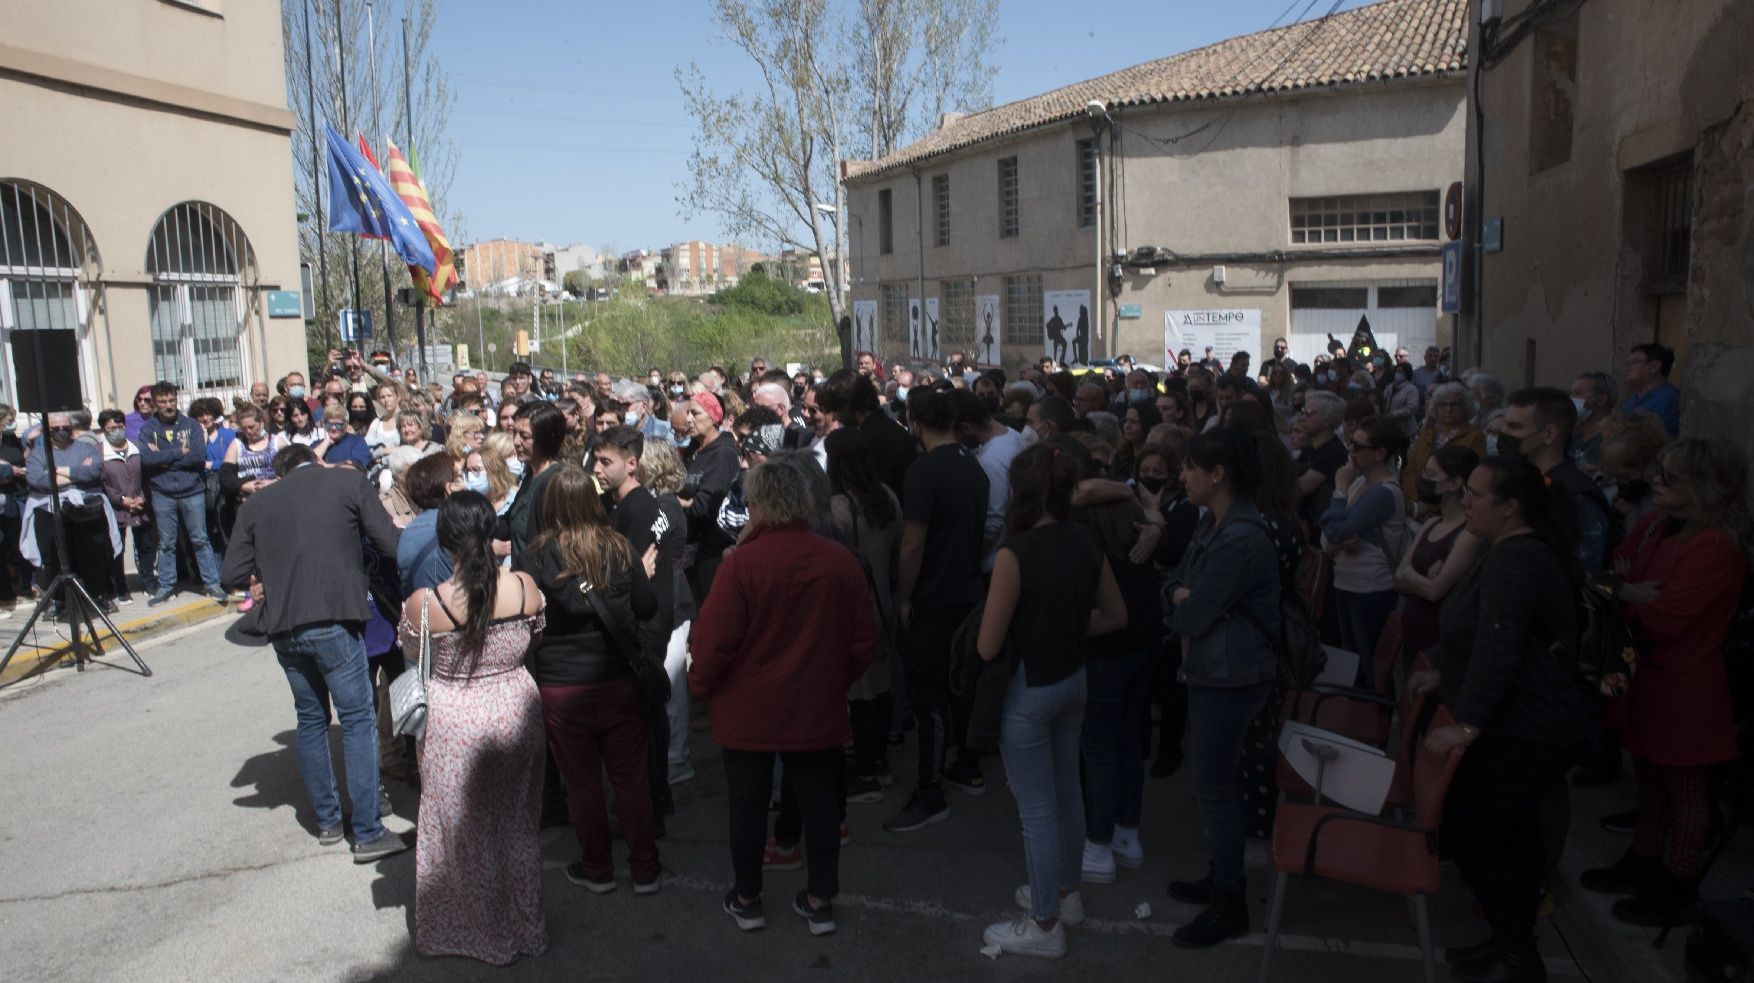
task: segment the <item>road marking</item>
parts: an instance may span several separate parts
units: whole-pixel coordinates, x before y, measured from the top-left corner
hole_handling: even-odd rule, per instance
[[[1279,951],[1304,952],[1421,963],[1424,955],[1416,945],[1355,941],[1280,933],[1277,946]],[[891,914],[927,917],[963,922],[977,922],[982,916],[954,911],[936,902],[842,893],[833,900],[836,905]],[[1079,927],[1079,931],[1091,931],[1111,936],[1144,935],[1168,940],[1178,926],[1146,920],[1120,920],[1087,918]],[[667,871],[661,880],[664,886],[717,895],[730,890],[732,884]],[[1546,958],[1549,974],[1580,977],[1577,967],[1568,959]],[[1226,945],[1263,948],[1266,941],[1264,932],[1255,932],[1240,938],[1229,940]],[[546,861],[544,868],[563,870],[568,863],[560,861]]]

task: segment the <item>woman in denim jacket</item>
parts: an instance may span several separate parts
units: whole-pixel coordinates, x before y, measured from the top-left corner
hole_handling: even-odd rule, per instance
[[[1239,771],[1246,728],[1267,700],[1277,668],[1271,638],[1277,638],[1281,589],[1277,548],[1252,499],[1263,478],[1252,435],[1235,428],[1221,428],[1192,438],[1186,449],[1182,477],[1188,499],[1207,511],[1195,539],[1165,591],[1174,607],[1169,617],[1170,629],[1184,640],[1183,676],[1189,693],[1190,749],[1194,789],[1212,852],[1210,873],[1200,880],[1172,883],[1170,893],[1179,900],[1208,906],[1195,920],[1177,930],[1173,941],[1186,948],[1204,948],[1248,932],[1249,919],[1245,902],[1244,841],[1245,806]]]

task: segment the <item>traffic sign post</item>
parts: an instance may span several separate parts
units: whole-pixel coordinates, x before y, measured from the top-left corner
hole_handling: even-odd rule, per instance
[[[369,342],[372,337],[372,312],[368,309],[352,309],[343,308],[338,313],[342,343],[355,344]]]

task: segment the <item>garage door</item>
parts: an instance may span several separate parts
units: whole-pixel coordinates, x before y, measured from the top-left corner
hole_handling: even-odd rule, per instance
[[[1327,351],[1329,335],[1348,346],[1361,319],[1368,322],[1380,347],[1391,352],[1398,346],[1410,348],[1416,366],[1424,348],[1436,342],[1438,287],[1436,280],[1399,280],[1362,283],[1311,283],[1291,285],[1291,355],[1305,364]]]

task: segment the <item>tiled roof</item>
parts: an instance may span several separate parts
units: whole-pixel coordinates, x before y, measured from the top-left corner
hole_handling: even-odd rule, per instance
[[[1222,41],[956,119],[881,160],[848,162],[848,178],[872,175],[989,140],[1083,115],[1090,100],[1101,100],[1112,108],[1191,102],[1262,93],[1283,93],[1362,82],[1424,76],[1465,69],[1467,37],[1466,0],[1388,0],[1325,17]]]

